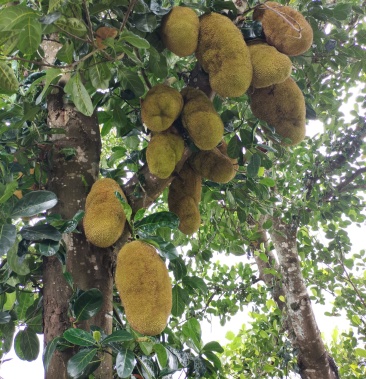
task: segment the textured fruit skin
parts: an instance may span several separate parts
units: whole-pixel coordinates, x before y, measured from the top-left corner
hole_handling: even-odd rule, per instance
[[[290,59],[287,55],[281,53],[274,47],[262,42],[249,44],[248,47],[250,52],[253,69],[253,76],[251,85],[255,88],[264,88],[284,81],[291,75],[292,69],[292,63]]]
[[[151,173],[159,178],[164,179],[168,178],[174,170],[176,165],[182,157],[184,150],[184,141],[182,136],[168,132],[166,133],[157,133],[152,136],[147,148],[146,153],[147,164]]]
[[[194,53],[197,47],[199,31],[199,19],[196,13],[191,8],[178,6],[172,8],[170,12],[163,17],[160,31],[161,37],[166,48],[167,48],[175,54],[182,57],[190,55]]]
[[[88,241],[94,245],[103,248],[111,246],[118,240],[122,233],[125,226],[126,218],[123,208],[121,205],[114,192],[118,192],[126,199],[118,183],[109,178],[105,178],[96,181],[86,199],[85,212],[83,222],[84,232]]]
[[[102,42],[107,38],[114,38],[117,36],[118,32],[118,30],[117,29],[103,26],[96,30],[96,44],[98,48],[102,50],[108,47]]]
[[[256,7],[256,8],[253,14],[253,20],[261,21],[266,40],[269,45],[273,46],[280,52],[289,56],[297,56],[307,51],[311,46],[313,39],[313,31],[310,25],[300,12],[290,7],[282,5],[276,2],[269,1]]]
[[[163,84],[158,84],[149,90],[141,105],[141,112],[142,120],[148,129],[155,132],[161,132],[169,128],[181,113],[183,106],[183,100],[181,94],[175,89]]]
[[[153,336],[161,333],[166,327],[168,318],[171,312],[172,304],[172,288],[170,279],[167,268],[154,247],[144,242],[138,241],[134,241],[124,245],[117,257],[117,261],[115,279],[116,286],[123,305],[127,319],[133,329],[145,335]]]
[[[252,78],[252,68],[249,51],[242,35],[238,28],[234,25],[230,19],[217,13],[211,13],[200,16],[200,24],[199,39],[196,54],[197,59],[203,68],[209,75],[209,81],[212,89],[218,94],[223,97],[237,97],[243,95],[250,85]]]
[[[299,143],[304,139],[305,135],[306,112],[304,96],[294,80],[290,77],[283,82],[273,86],[254,90],[254,92],[250,94],[251,102],[250,106],[254,116],[266,122],[271,126],[275,128],[276,133],[284,138],[288,138],[293,142],[288,145],[294,145]]]
[[[202,91],[190,87],[186,87],[181,91],[184,101],[184,105],[181,118],[183,125],[187,130],[192,140],[197,147],[202,150],[211,150],[221,141],[224,131],[224,126],[222,121],[215,109],[212,103]]]
[[[190,159],[190,163],[192,167],[198,174],[207,179],[213,181],[217,183],[227,183],[235,177],[236,172],[234,163],[228,156],[223,154],[217,147],[212,150],[208,151],[200,151],[192,155]]]
[[[169,210],[177,215],[180,221],[179,228],[184,234],[190,235],[196,232],[199,228],[201,220],[198,206],[201,198],[202,184],[202,178],[192,168],[188,162],[186,162],[181,170],[171,183],[168,194],[168,204]]]

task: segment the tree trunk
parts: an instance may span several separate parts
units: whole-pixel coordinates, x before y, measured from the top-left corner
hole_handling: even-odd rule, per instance
[[[72,105],[64,105],[62,88],[56,87],[48,99],[48,125],[53,128],[63,128],[66,133],[55,139],[50,156],[50,168],[48,189],[54,192],[58,198],[58,205],[52,209],[53,213],[60,214],[63,219],[71,219],[77,211],[84,208],[86,194],[98,175],[101,144],[97,116],[87,117],[77,112]],[[82,325],[87,328],[92,324],[98,325],[107,333],[111,333],[112,327],[112,299],[113,279],[112,275],[113,257],[111,249],[99,249],[89,244],[86,240],[84,234],[73,233],[64,236],[66,255],[66,267],[73,277],[75,287],[85,290],[92,288],[97,288],[102,292],[104,299],[101,311],[92,319]],[[49,343],[54,337],[62,335],[65,330],[71,326],[67,311],[72,290],[66,282],[62,272],[62,267],[57,257],[45,257],[43,270],[44,274],[44,330],[45,344]],[[47,379],[60,379],[67,378],[66,367],[67,361],[73,353],[71,350],[64,352],[56,352],[46,375]],[[111,358],[105,357],[100,370],[99,378],[112,378],[112,363]],[[70,159],[63,153],[65,148],[74,150],[75,155]]]
[[[281,218],[273,218],[273,229],[270,234],[277,253],[281,270],[283,287],[285,293],[288,316],[291,324],[294,335],[294,345],[299,351],[298,362],[300,370],[300,374],[303,379],[338,379],[337,369],[333,361],[328,355],[321,337],[315,318],[308,293],[304,281],[301,270],[297,247],[297,225],[287,225]]]

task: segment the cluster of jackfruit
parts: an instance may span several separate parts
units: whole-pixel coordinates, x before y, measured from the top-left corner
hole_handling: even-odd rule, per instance
[[[159,334],[165,329],[172,307],[172,287],[167,268],[154,247],[142,241],[133,241],[124,245],[118,254],[117,259],[115,278],[116,287],[119,293],[125,312],[127,320],[133,329],[142,334],[152,336]]]
[[[186,162],[178,174],[173,180],[169,188],[168,199],[168,206],[170,211],[176,214],[179,218],[179,229],[185,234],[190,235],[196,232],[199,228],[201,220],[198,206],[201,198],[202,182],[201,176],[195,172],[188,162]]]
[[[103,178],[95,182],[86,198],[85,211],[83,222],[84,231],[87,239],[89,241],[94,245],[103,248],[109,247],[114,244],[121,236],[125,226],[126,218],[123,208],[120,203],[115,194],[115,192],[120,193],[122,197],[126,199],[124,194],[117,182],[109,178]]]

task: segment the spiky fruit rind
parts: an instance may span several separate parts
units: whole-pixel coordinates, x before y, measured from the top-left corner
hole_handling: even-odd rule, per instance
[[[187,235],[191,235],[196,232],[197,232],[200,226],[201,221],[200,214],[198,207],[194,199],[190,196],[183,196],[178,202],[174,203],[170,203],[169,210],[174,213],[178,216],[180,222],[178,227],[181,232]]]
[[[287,55],[281,53],[274,47],[262,42],[250,44],[248,46],[250,52],[253,69],[253,76],[251,85],[255,88],[264,88],[284,81],[291,75],[292,67],[292,63],[290,59]]]
[[[295,145],[301,142],[305,136],[306,110],[304,96],[294,80],[290,77],[283,82],[270,87],[263,88],[254,90],[250,95],[251,102],[250,106],[254,116],[266,122],[271,126],[275,128],[276,133],[283,137],[291,140],[290,145]]]
[[[152,136],[146,151],[146,157],[148,166],[151,173],[159,178],[164,179],[168,178],[174,170],[176,165],[182,157],[184,149],[184,139],[179,135],[167,132],[169,133],[159,133]]]
[[[280,52],[289,56],[297,56],[307,51],[311,46],[313,39],[313,31],[311,26],[300,12],[288,6],[284,6],[276,2],[269,1],[257,6],[253,14],[253,20],[261,21],[267,44],[274,46]]]
[[[161,132],[169,128],[181,113],[183,106],[183,100],[179,91],[164,84],[158,84],[150,89],[147,94],[141,105],[141,114],[142,120],[148,129],[155,132]]]
[[[172,307],[172,287],[168,271],[163,261],[153,246],[141,241],[134,241],[124,245],[117,257],[117,261],[115,279],[116,286],[123,305],[127,319],[132,328],[142,334],[153,336],[159,334],[165,329]]]
[[[83,221],[84,232],[88,241],[94,245],[103,248],[109,247],[114,244],[121,236],[125,226],[126,218],[123,208],[120,203],[115,194],[115,192],[120,193],[123,198],[126,199],[124,194],[117,182],[109,178],[104,178],[95,182],[86,198],[85,213]]]
[[[184,105],[182,113],[182,121],[183,125],[187,130],[192,140],[197,147],[202,150],[211,150],[221,141],[224,131],[224,125],[220,117],[216,111],[212,103],[202,91],[188,87],[181,91],[184,99]]]
[[[239,30],[230,19],[217,13],[211,13],[200,16],[200,27],[198,44],[196,52],[196,57],[203,68],[209,75],[209,79],[211,87],[216,93],[223,97],[237,97],[243,95],[250,85],[252,78],[252,68],[249,51],[242,35]]]
[[[197,47],[199,30],[199,18],[192,8],[177,6],[172,8],[170,12],[163,17],[160,32],[165,47],[167,48],[175,54],[182,57],[190,55],[194,53]]]
[[[190,163],[192,167],[198,174],[207,179],[217,183],[227,183],[234,178],[236,173],[234,163],[228,156],[223,154],[217,147],[212,150],[208,151],[200,151],[192,155],[190,159]]]

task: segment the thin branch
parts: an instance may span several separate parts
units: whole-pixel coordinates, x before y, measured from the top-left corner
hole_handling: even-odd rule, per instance
[[[351,175],[347,178],[341,183],[337,186],[335,190],[340,193],[351,183],[359,176],[366,172],[366,167],[364,167],[357,170]]]
[[[127,21],[137,2],[137,0],[131,0],[127,10],[124,17],[123,22],[120,28],[120,33],[121,33],[126,25]]]
[[[94,37],[93,33],[92,24],[90,17],[90,15],[86,0],[83,0],[83,5],[85,12],[87,21],[88,33],[90,41],[94,46],[93,40],[94,42]]]

